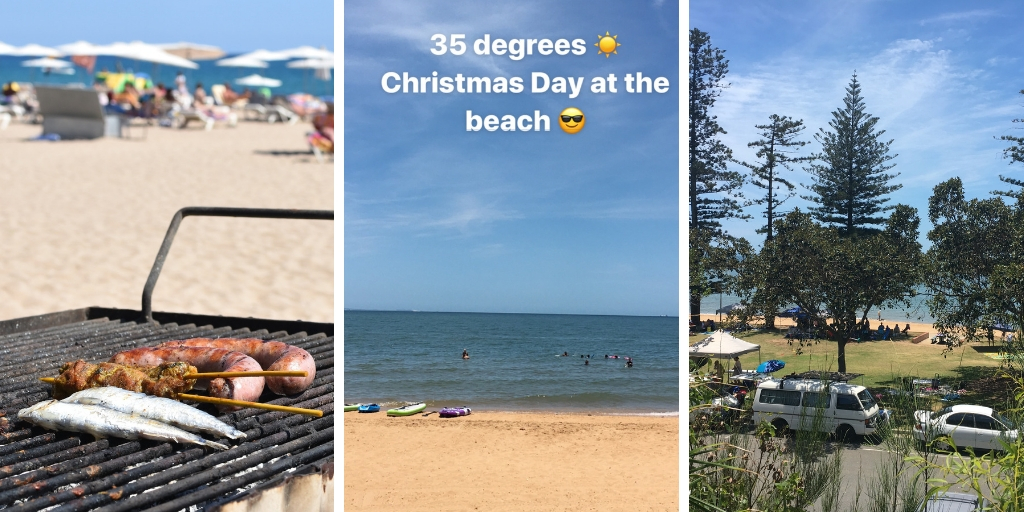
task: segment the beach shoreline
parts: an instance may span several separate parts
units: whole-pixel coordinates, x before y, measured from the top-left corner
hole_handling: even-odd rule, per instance
[[[344,413],[345,510],[377,510],[401,508],[405,510],[679,510],[679,416],[662,417],[577,413],[497,412],[475,410],[470,416],[447,419],[436,416],[387,417],[384,412],[374,414]]]

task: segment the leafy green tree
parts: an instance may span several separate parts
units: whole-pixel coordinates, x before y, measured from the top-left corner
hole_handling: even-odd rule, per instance
[[[722,50],[712,45],[708,34],[695,28],[690,30],[689,49],[689,222],[691,255],[700,258],[708,254],[721,252],[730,246],[730,238],[722,229],[721,220],[732,218],[745,218],[739,198],[743,181],[741,173],[728,170],[727,165],[731,158],[732,152],[718,137],[726,132],[710,112],[722,90],[729,85],[724,81],[728,70],[728,63]],[[700,298],[707,294],[707,288],[690,287],[690,304],[691,316],[699,316]],[[704,272],[728,273],[728,269],[717,267],[711,262],[701,260],[693,263]],[[736,258],[715,258],[720,262]]]
[[[781,269],[773,277],[778,295],[788,303],[796,304],[823,324],[827,315],[832,321],[828,328],[838,345],[837,367],[839,372],[846,372],[845,348],[848,342],[866,321],[869,310],[880,305],[893,306],[908,303],[920,281],[921,247],[917,240],[920,221],[914,209],[905,205],[897,205],[887,220],[883,230],[854,237],[842,236],[841,228],[821,226],[813,221],[810,215],[796,210],[776,223],[777,233],[767,257],[771,259],[760,264],[765,268]]]
[[[772,225],[779,206],[794,195],[794,185],[781,174],[782,169],[792,171],[792,165],[811,161],[814,157],[808,156],[798,157],[792,155],[809,142],[797,140],[805,128],[801,120],[794,120],[787,116],[769,115],[770,123],[756,126],[761,132],[761,139],[748,143],[748,147],[757,149],[756,156],[758,160],[752,163],[736,161],[741,165],[750,169],[750,183],[764,190],[764,197],[752,200],[751,204],[764,205],[764,213],[768,224],[757,231],[766,233],[766,240],[771,241],[773,237]]]
[[[1009,323],[1019,327],[1024,324],[1024,243],[1024,205],[1010,206],[999,197],[966,200],[960,178],[953,178],[936,186],[929,200],[929,218],[935,227],[927,234],[932,244],[926,255],[927,268],[925,283],[932,295],[928,302],[936,327],[967,341],[977,339],[982,330],[996,323]]]
[[[876,231],[887,219],[880,214],[893,208],[884,204],[889,201],[888,194],[899,189],[902,185],[890,185],[888,181],[899,175],[887,173],[895,164],[888,163],[897,155],[889,155],[889,148],[892,142],[879,140],[886,131],[875,129],[879,118],[866,113],[859,83],[855,73],[847,89],[843,108],[832,111],[831,132],[821,128],[815,138],[822,146],[822,153],[816,157],[817,162],[808,168],[814,182],[809,188],[814,194],[804,198],[817,204],[810,210],[817,222],[838,227],[844,236],[856,234],[862,231]]]

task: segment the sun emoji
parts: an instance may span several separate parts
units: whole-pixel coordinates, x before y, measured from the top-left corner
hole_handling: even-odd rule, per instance
[[[617,42],[617,35],[611,36],[607,30],[604,36],[599,35],[599,41],[594,45],[599,48],[598,55],[605,54],[606,58],[607,58],[613,53],[617,54],[616,48],[622,45]]]

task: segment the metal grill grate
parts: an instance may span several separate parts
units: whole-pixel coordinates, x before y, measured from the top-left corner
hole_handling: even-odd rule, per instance
[[[203,510],[237,499],[246,488],[267,484],[290,470],[329,466],[333,460],[333,325],[178,314],[154,313],[156,322],[145,322],[141,311],[89,308],[0,323],[0,507],[9,510],[181,510],[196,506]],[[194,337],[251,337],[285,342],[306,349],[316,360],[317,375],[310,389],[297,396],[281,397],[266,391],[259,401],[324,410],[323,418],[252,409],[220,415],[220,419],[245,432],[248,438],[224,452],[170,443],[108,439],[94,440],[91,435],[48,431],[16,420],[17,411],[49,397],[49,386],[37,379],[56,375],[62,364],[71,360],[104,361],[123,350]]]

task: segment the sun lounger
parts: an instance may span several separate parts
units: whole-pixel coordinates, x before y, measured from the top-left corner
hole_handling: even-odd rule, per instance
[[[43,117],[43,135],[56,134],[62,139],[93,139],[105,136],[106,117],[95,90],[37,86],[35,90],[39,104],[39,110]]]

